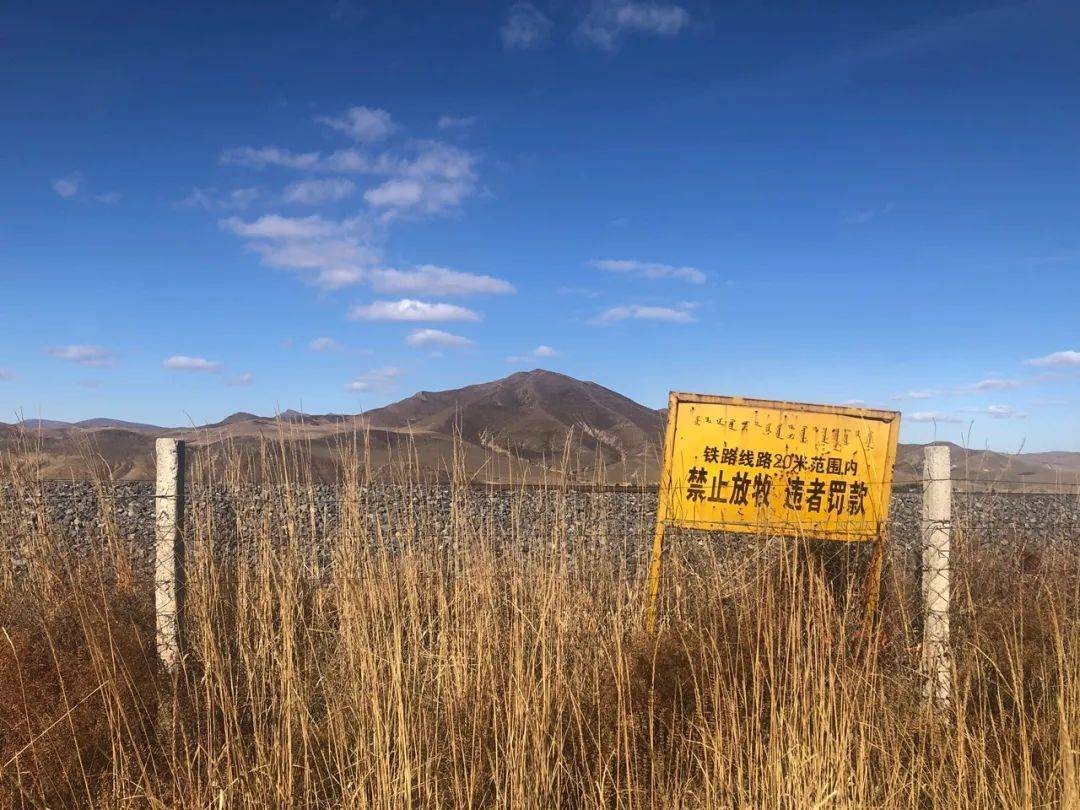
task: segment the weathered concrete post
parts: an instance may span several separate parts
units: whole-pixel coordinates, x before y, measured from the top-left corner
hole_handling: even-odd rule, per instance
[[[922,662],[927,697],[941,707],[947,707],[950,703],[952,688],[952,676],[950,646],[950,586],[951,494],[952,490],[950,452],[948,446],[927,446],[924,451],[924,472],[922,514],[923,574],[922,581],[925,610],[922,652]]]
[[[185,580],[183,527],[184,515],[184,442],[180,440],[163,438],[156,440],[155,545],[155,580],[156,642],[158,655],[166,669],[173,673],[179,663],[181,652],[181,634],[184,608]]]

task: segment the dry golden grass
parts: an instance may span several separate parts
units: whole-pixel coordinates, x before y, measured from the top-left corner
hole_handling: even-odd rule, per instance
[[[613,536],[566,544],[559,490],[542,525],[515,525],[509,538],[458,509],[451,521],[402,503],[385,521],[368,519],[358,477],[341,483],[346,507],[340,529],[322,539],[323,552],[300,538],[313,516],[288,498],[279,514],[246,514],[232,527],[246,539],[238,555],[211,554],[211,514],[193,507],[185,667],[173,678],[153,664],[152,595],[136,550],[108,528],[89,555],[66,548],[44,519],[0,522],[0,803],[5,806],[196,807],[991,807],[1080,806],[1080,582],[1075,554],[1048,551],[1019,565],[971,551],[956,574],[956,697],[953,712],[938,715],[923,702],[917,671],[917,623],[907,598],[916,572],[889,570],[883,612],[871,638],[859,638],[858,567],[810,545],[753,540],[753,554],[726,554],[719,544],[675,540],[665,572],[662,631],[652,640],[643,633],[642,596],[647,549]],[[302,460],[268,457],[280,478],[303,482]],[[462,486],[455,499],[477,497]],[[32,483],[8,476],[11,488]]]

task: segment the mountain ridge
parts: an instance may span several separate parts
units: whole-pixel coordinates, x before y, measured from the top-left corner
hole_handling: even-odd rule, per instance
[[[33,444],[41,473],[51,477],[85,477],[97,469],[128,479],[153,477],[153,441],[161,435],[186,439],[196,454],[249,449],[264,441],[301,441],[321,475],[333,476],[342,462],[342,446],[363,443],[367,461],[380,471],[406,459],[428,473],[442,475],[461,463],[472,479],[492,482],[549,480],[572,469],[575,480],[652,484],[658,477],[666,409],[651,409],[601,384],[542,369],[532,369],[494,380],[441,391],[421,391],[385,406],[360,414],[309,414],[290,409],[271,417],[237,411],[218,422],[190,428],[169,428],[101,417],[74,423],[30,419],[14,426],[0,426],[0,449],[20,453],[20,444]],[[954,446],[954,477],[992,483],[1006,479],[1057,486],[1080,482],[1080,452],[1060,451],[1014,455]],[[900,445],[895,476],[899,483],[915,481],[921,476],[922,445]]]

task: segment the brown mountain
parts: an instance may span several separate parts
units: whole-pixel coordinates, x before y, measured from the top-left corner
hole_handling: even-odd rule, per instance
[[[421,392],[396,403],[359,415],[285,413],[267,417],[240,412],[213,424],[187,429],[170,429],[101,419],[75,424],[41,422],[0,428],[0,450],[20,457],[46,477],[84,477],[93,474],[132,480],[153,477],[153,440],[161,435],[186,438],[194,455],[252,454],[260,443],[285,441],[298,447],[319,478],[335,476],[345,446],[358,447],[373,471],[387,473],[400,464],[416,465],[426,474],[447,475],[451,469],[462,469],[475,481],[543,481],[564,475],[579,481],[656,483],[665,412],[648,408],[598,384],[539,369],[489,382],[441,392]],[[1080,486],[1080,452],[1009,454],[953,447],[954,476],[961,486],[1058,489]],[[918,481],[921,473],[922,445],[900,445],[895,474],[899,483]]]
[[[663,426],[661,414],[596,383],[581,381],[558,373],[537,369],[490,382],[442,392],[421,392],[399,402],[364,414],[369,427],[399,431],[410,430],[415,436],[457,436],[465,443],[549,469],[560,465],[568,446],[572,452],[572,467],[582,474],[594,473],[601,466],[609,480],[648,480],[654,476]]]

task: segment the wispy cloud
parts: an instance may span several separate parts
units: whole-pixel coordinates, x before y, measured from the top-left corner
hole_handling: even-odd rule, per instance
[[[360,375],[345,385],[346,390],[353,393],[360,393],[386,390],[392,388],[396,379],[404,373],[399,369],[391,366],[372,370]]]
[[[964,47],[1014,33],[1024,24],[1058,7],[1064,8],[1067,4],[1046,3],[1028,0],[935,19],[922,25],[896,30],[854,45],[822,54],[814,58],[790,61],[764,73],[726,83],[727,88],[734,93],[805,92],[809,86],[834,81],[842,81],[859,72],[880,64],[914,60],[927,55],[946,52],[953,53]]]
[[[346,110],[338,116],[318,116],[317,121],[343,133],[359,143],[373,143],[384,140],[392,134],[397,127],[388,111],[363,106],[356,106]]]
[[[230,376],[226,380],[226,385],[233,387],[247,387],[251,385],[254,379],[253,373],[249,372],[245,372]]]
[[[1025,362],[1029,365],[1043,367],[1073,367],[1080,366],[1080,351],[1070,350],[1064,350],[1055,352],[1039,357],[1030,359]]]
[[[556,293],[561,296],[568,296],[586,298],[596,298],[600,297],[600,293],[595,290],[587,288],[574,286],[561,286],[556,289]]]
[[[331,337],[317,337],[309,342],[308,347],[310,351],[318,353],[328,353],[341,351],[342,347],[340,343]]]
[[[604,50],[613,50],[627,34],[641,34],[672,38],[689,25],[691,17],[683,7],[671,4],[661,4],[631,0],[593,0],[590,11],[582,21],[577,31],[579,38]]]
[[[513,363],[530,362],[535,360],[550,359],[559,356],[559,352],[552,347],[547,345],[542,344],[522,355],[507,357],[507,361]]]
[[[865,224],[879,217],[890,214],[894,209],[894,203],[890,202],[880,208],[863,209],[850,212],[844,215],[843,219],[845,223],[852,224]]]
[[[698,284],[706,282],[706,275],[696,267],[686,266],[677,266],[660,263],[621,259],[595,259],[588,262],[589,266],[609,272],[627,274],[652,279],[676,279]]]
[[[387,220],[404,214],[417,215],[441,214],[456,207],[477,191],[476,156],[458,147],[436,140],[410,141],[401,152],[373,155],[354,149],[339,150],[323,158],[318,151],[297,155],[286,150],[269,147],[258,149],[247,147],[226,151],[222,157],[223,162],[257,168],[273,165],[343,174],[362,174],[389,178],[364,192],[364,200]]]
[[[104,367],[113,365],[114,359],[111,353],[101,345],[75,344],[63,346],[46,348],[45,353],[50,356],[86,367]]]
[[[63,198],[70,198],[76,196],[83,181],[83,176],[79,173],[74,173],[64,177],[54,179],[51,183],[52,188],[57,195]]]
[[[391,269],[375,269],[370,274],[372,286],[379,293],[419,294],[435,296],[460,296],[478,294],[508,294],[516,292],[514,286],[505,280],[486,275],[475,275],[434,265],[422,265],[414,270],[406,271]]]
[[[965,386],[961,386],[958,390],[961,392],[979,392],[992,391],[1015,390],[1019,389],[1023,385],[1020,381],[1012,379],[994,378],[988,378]]]
[[[439,118],[437,125],[438,129],[442,131],[453,132],[458,132],[470,129],[474,126],[477,120],[476,116],[462,116],[444,115]]]
[[[354,193],[356,189],[356,183],[346,178],[329,178],[325,179],[310,179],[301,181],[288,185],[282,192],[283,199],[287,202],[305,205],[318,205],[342,200]]]
[[[303,170],[315,168],[319,160],[319,152],[297,153],[288,150],[270,146],[257,148],[248,146],[225,149],[220,158],[220,162],[225,165],[234,165],[260,169],[270,166]]]
[[[210,212],[240,211],[245,210],[260,197],[259,189],[252,187],[239,188],[219,194],[217,189],[195,187],[188,196],[179,201],[178,206],[189,208],[196,208]]]
[[[284,240],[315,239],[332,236],[337,236],[350,232],[348,224],[325,219],[317,214],[304,217],[289,217],[276,214],[268,214],[248,223],[237,217],[232,217],[218,221],[221,228],[244,238]]]
[[[378,250],[353,237],[335,239],[322,239],[268,243],[251,243],[250,248],[261,255],[263,263],[269,266],[298,272],[313,284],[324,289],[335,290],[361,283],[366,277],[367,268],[377,263],[380,257]]]
[[[960,411],[964,413],[987,415],[995,419],[1026,419],[1029,414],[1021,412],[1010,406],[996,405],[986,405],[988,406],[961,408]]]
[[[377,301],[371,304],[354,306],[349,310],[348,317],[352,320],[423,322],[452,321],[479,321],[479,315],[470,309],[447,303],[433,303],[410,299],[402,299],[398,301]]]
[[[915,390],[893,395],[890,399],[898,401],[903,400],[920,400],[931,399],[939,394],[935,391],[923,390]]]
[[[652,306],[640,305],[627,305],[611,307],[592,319],[589,323],[595,325],[609,325],[630,319],[635,320],[661,321],[671,323],[690,323],[696,321],[691,311],[692,305],[684,304],[677,307]]]
[[[94,195],[94,200],[104,204],[111,205],[119,203],[123,196],[118,192],[113,191],[111,192],[106,192]]]
[[[907,420],[918,423],[962,423],[964,420],[954,415],[948,413],[937,411],[918,411],[907,416]]]
[[[456,347],[461,348],[473,345],[473,341],[467,338],[444,331],[427,328],[414,331],[408,335],[405,342],[411,347]]]
[[[338,221],[315,215],[304,217],[289,217],[270,213],[251,222],[232,217],[218,221],[221,228],[246,240],[248,249],[260,255],[265,265],[297,273],[310,282],[325,289],[338,289],[365,281],[367,271],[381,261],[381,252],[372,243],[370,224],[360,217]]]
[[[15,379],[15,374],[8,369],[0,368],[0,382],[11,381]]]
[[[457,147],[437,141],[423,141],[415,143],[413,157],[396,160],[383,160],[383,173],[391,173],[391,178],[364,193],[364,199],[373,208],[381,212],[383,222],[405,215],[434,215],[444,213],[457,207],[477,191],[476,156]]]
[[[211,373],[219,371],[222,365],[218,362],[199,357],[194,357],[182,355],[173,355],[165,360],[162,365],[165,369],[180,371],[206,373]]]
[[[549,41],[553,25],[551,20],[530,2],[518,2],[510,7],[506,21],[500,30],[503,45],[506,50],[533,50],[544,46]]]
[[[1027,256],[1020,259],[1019,263],[1032,268],[1069,266],[1080,264],[1080,250],[1067,250],[1056,253],[1040,255]]]
[[[342,219],[318,214],[300,217],[271,211],[251,220],[234,215],[219,220],[219,227],[245,241],[246,248],[259,256],[265,266],[292,271],[313,285],[332,290],[368,282],[379,292],[425,295],[456,295],[513,292],[510,283],[488,276],[473,276],[427,264],[411,270],[386,267],[381,250],[394,223],[452,213],[479,190],[478,155],[439,140],[412,140],[396,145],[375,143],[390,139],[398,128],[387,111],[354,106],[339,116],[322,116],[319,120],[355,140],[359,144],[325,154],[319,151],[298,152],[276,146],[227,148],[221,155],[221,163],[260,170],[275,167],[307,172],[332,173],[333,177],[304,177],[285,186],[279,199],[288,204],[315,206],[333,204],[358,193],[363,201],[362,209]],[[207,189],[195,189],[184,203],[217,212],[243,209],[255,196],[241,196],[239,191],[225,197]],[[443,128],[461,128],[467,121],[444,116]]]

